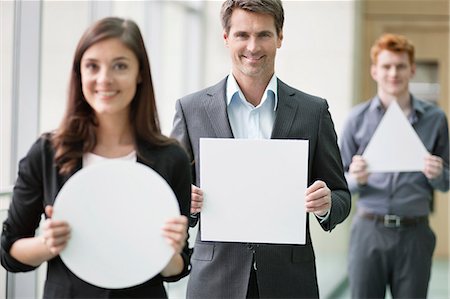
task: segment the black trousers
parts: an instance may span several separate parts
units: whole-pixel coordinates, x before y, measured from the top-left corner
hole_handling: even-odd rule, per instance
[[[386,287],[389,286],[393,298],[426,298],[430,276],[432,259],[436,241],[435,235],[426,222],[410,226],[394,228],[385,227],[382,223],[355,216],[352,226],[349,250],[348,265],[349,280],[352,298],[385,298]]]

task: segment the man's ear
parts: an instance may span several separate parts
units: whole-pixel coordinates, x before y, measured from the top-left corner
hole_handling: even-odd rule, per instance
[[[277,46],[277,48],[280,48],[282,46],[282,42],[284,35],[283,37],[283,32],[282,29],[278,35]]]
[[[411,66],[411,78],[415,76],[416,72],[416,65],[414,62]]]
[[[225,46],[229,47],[228,46],[228,39],[229,37],[227,32],[226,31],[225,29],[223,32],[223,37]]]
[[[377,81],[376,78],[377,73],[376,66],[377,65],[372,64],[371,66],[370,73],[373,80]]]

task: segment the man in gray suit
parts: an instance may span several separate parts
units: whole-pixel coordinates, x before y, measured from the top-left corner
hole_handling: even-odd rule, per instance
[[[180,141],[192,158],[195,184],[199,185],[199,138],[215,138],[298,139],[309,140],[308,187],[304,198],[306,211],[315,215],[324,230],[330,231],[348,216],[351,204],[350,196],[345,179],[336,136],[326,100],[299,91],[287,85],[274,75],[274,62],[277,49],[282,46],[284,14],[281,0],[228,0],[223,3],[221,12],[224,42],[230,51],[232,62],[232,73],[216,85],[187,96],[177,101],[172,136]],[[192,268],[187,289],[187,298],[318,298],[318,290],[314,253],[309,231],[309,218],[307,217],[306,245],[266,244],[255,244],[232,242],[211,242],[201,241],[201,228],[197,236],[192,257]],[[203,200],[202,190],[193,185],[192,192],[191,226],[197,223]],[[267,219],[267,226],[271,225],[271,219]]]

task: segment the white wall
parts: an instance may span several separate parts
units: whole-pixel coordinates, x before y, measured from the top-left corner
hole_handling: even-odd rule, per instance
[[[353,55],[355,44],[353,39],[354,35],[354,1],[289,1],[284,4],[285,12],[284,43],[278,54],[277,71],[281,78],[301,90],[327,99],[338,132],[340,132],[342,122],[351,106],[353,86]]]
[[[327,99],[338,134],[340,131],[345,117],[351,106],[353,94],[354,35],[355,1],[284,1],[285,18],[283,46],[278,50],[276,64],[276,73],[280,79],[298,89]],[[205,86],[214,84],[230,72],[231,67],[229,56],[222,39],[222,30],[219,16],[221,1],[208,1],[206,8],[206,21],[208,30],[205,34],[207,42],[205,44]]]

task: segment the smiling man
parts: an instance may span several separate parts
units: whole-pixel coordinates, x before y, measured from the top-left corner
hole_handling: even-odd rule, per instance
[[[191,155],[195,181],[192,190],[191,227],[199,221],[203,202],[203,193],[199,187],[199,138],[287,139],[298,139],[309,140],[308,186],[305,196],[297,200],[304,202],[306,211],[319,221],[323,229],[329,231],[346,218],[350,210],[350,196],[345,179],[334,127],[326,100],[302,92],[287,85],[276,77],[274,68],[277,49],[282,46],[284,14],[281,0],[228,0],[223,3],[221,12],[224,42],[230,53],[232,65],[231,74],[215,85],[185,97],[177,101],[172,136],[177,138]],[[187,290],[187,298],[319,298],[314,253],[309,230],[309,218],[307,218],[306,245],[264,244],[229,242],[201,242],[201,228],[198,233],[192,257],[192,267]],[[276,203],[261,202],[261,205],[272,205],[276,212]],[[267,227],[271,226],[271,219],[267,219]],[[237,205],[235,213],[240,213]],[[284,153],[272,153],[279,156]]]
[[[371,76],[377,84],[377,95],[370,100],[355,107],[350,114],[341,141],[342,156],[350,190],[360,195],[357,204],[357,214],[354,218],[350,243],[349,264],[349,281],[353,298],[385,298],[386,285],[390,287],[393,298],[426,298],[435,242],[435,236],[428,224],[430,205],[434,190],[447,191],[449,187],[449,145],[447,120],[443,111],[434,105],[417,99],[409,91],[409,82],[415,73],[414,46],[406,37],[394,34],[384,34],[374,44],[371,51]],[[423,172],[369,173],[366,160],[361,156],[380,122],[387,108],[393,101],[397,102],[422,141],[430,154],[423,162]]]

